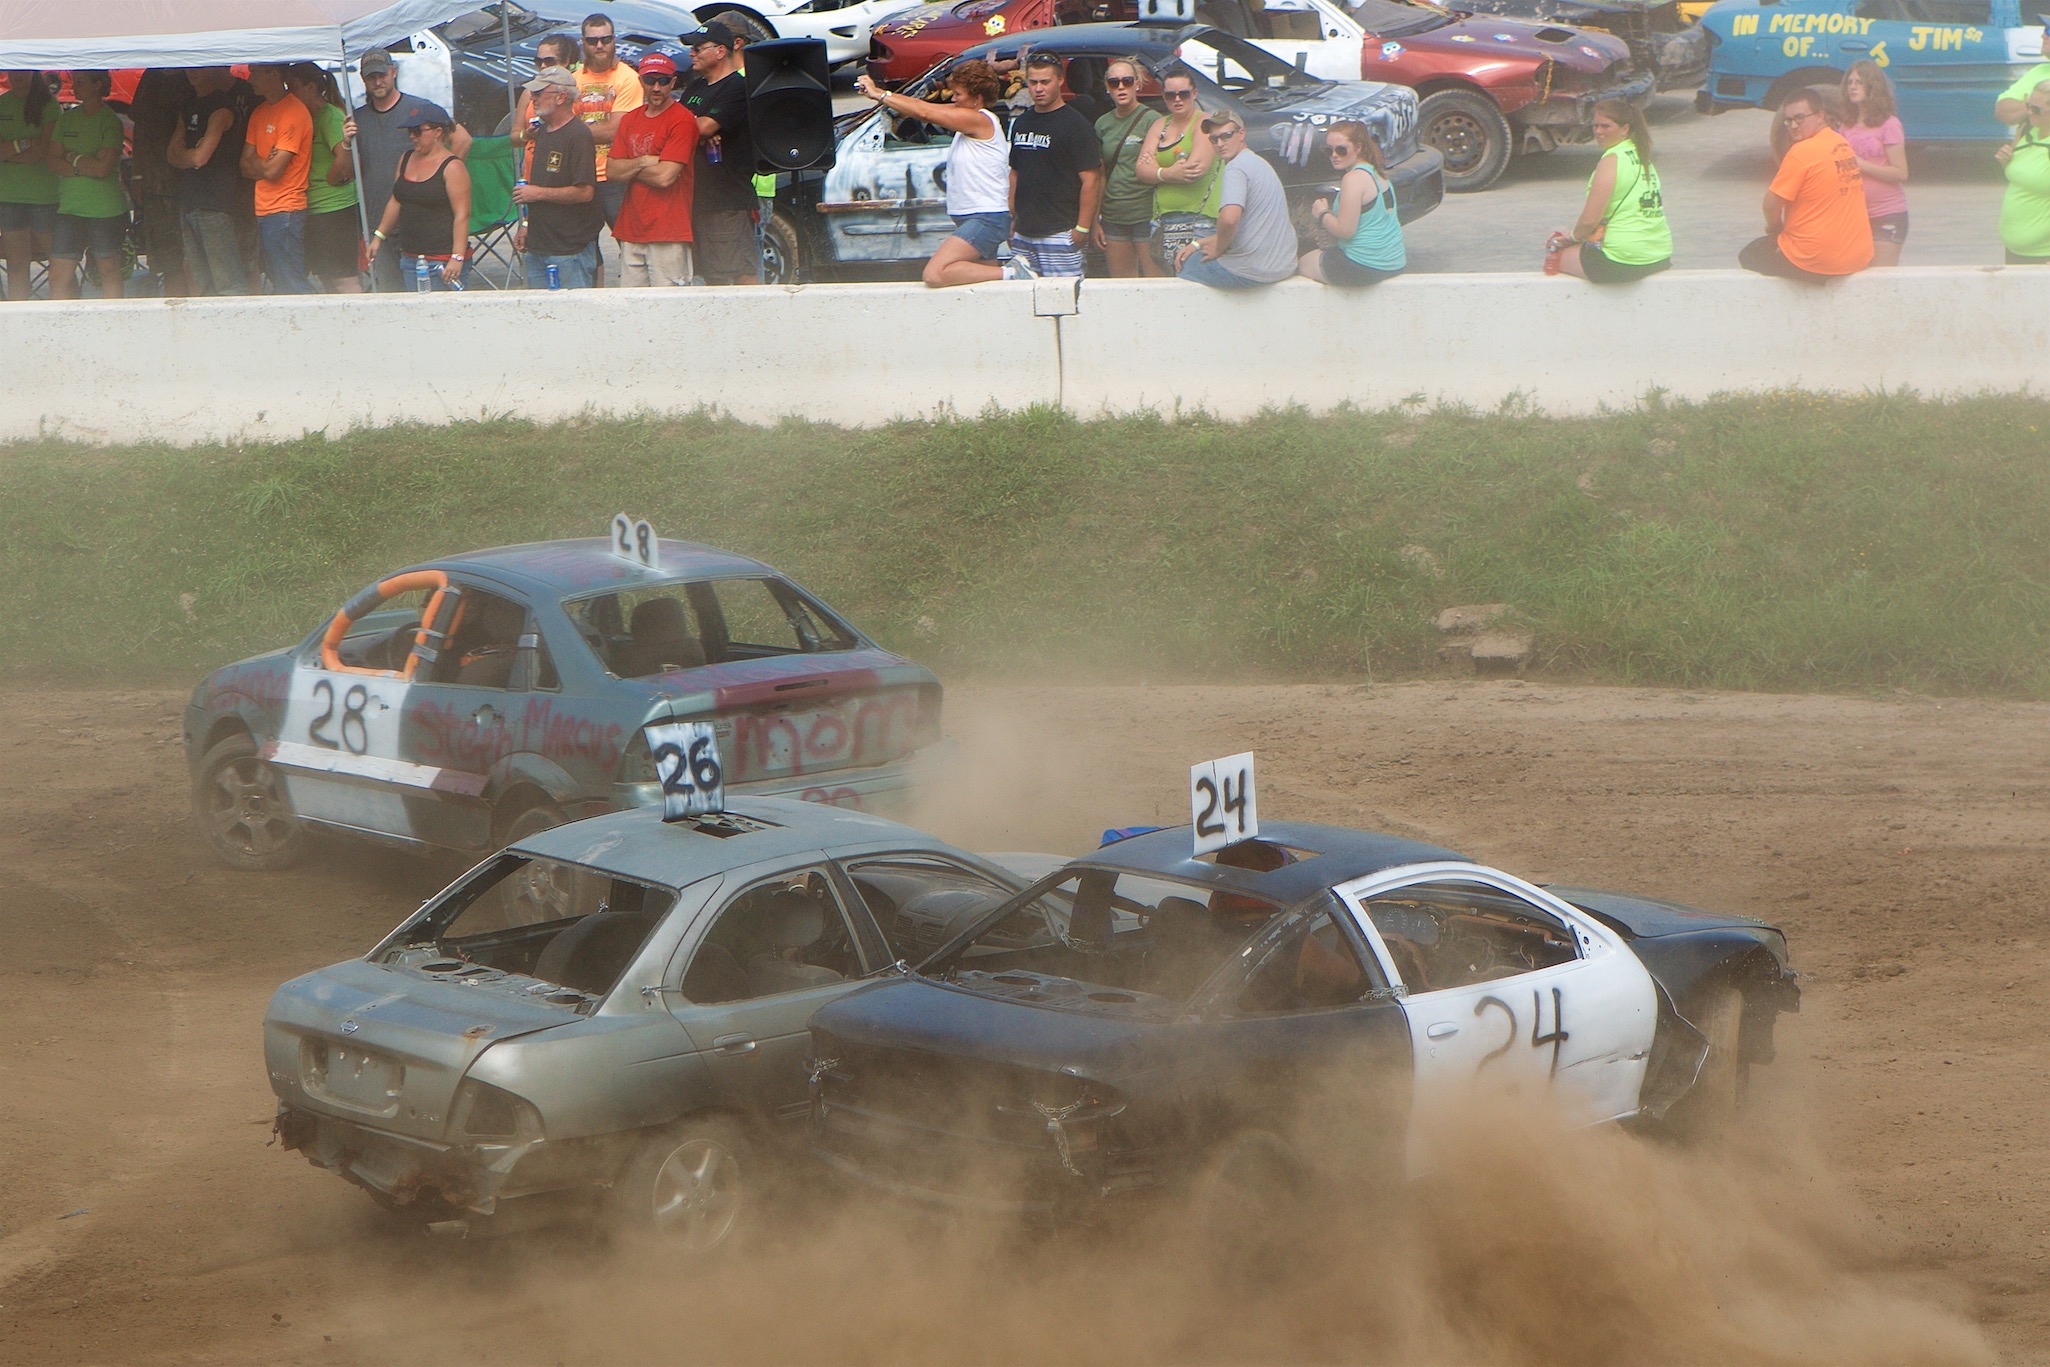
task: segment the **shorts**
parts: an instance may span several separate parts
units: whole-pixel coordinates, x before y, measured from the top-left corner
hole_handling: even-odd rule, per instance
[[[1871,231],[1874,242],[1884,242],[1902,246],[1908,238],[1909,214],[1904,212],[1873,216],[1870,220]]]
[[[695,254],[698,274],[710,285],[731,285],[760,282],[763,260],[753,212],[747,209],[694,211],[693,221]]]
[[[602,210],[606,226],[609,230],[615,225],[631,182],[616,182],[600,179],[595,186],[596,198]]]
[[[1014,256],[1023,258],[1037,275],[1048,277],[1081,277],[1086,273],[1083,249],[1075,244],[1072,233],[1065,232],[1051,237],[1035,238],[1013,235],[1010,240]]]
[[[57,206],[53,204],[32,204],[0,202],[0,232],[9,233],[26,231],[48,236],[54,233],[58,217]]]
[[[1367,266],[1353,260],[1339,247],[1334,246],[1323,249],[1319,263],[1326,282],[1335,286],[1356,287],[1370,285],[1400,274],[1401,268],[1389,270]]]
[[[995,260],[999,249],[1010,237],[1011,217],[1008,212],[991,211],[979,213],[952,216],[955,227],[953,235],[974,248],[983,260]]]
[[[1175,256],[1183,246],[1192,244],[1216,232],[1216,219],[1200,214],[1178,211],[1161,214],[1158,219],[1161,252],[1171,266]]]
[[[59,213],[50,254],[52,260],[80,261],[89,247],[93,256],[102,261],[119,258],[122,254],[128,227],[127,214],[102,218],[89,218]]]
[[[325,281],[358,274],[359,251],[361,247],[359,213],[354,205],[345,208],[309,215],[305,230],[305,266],[309,273]]]
[[[619,241],[619,284],[622,288],[689,286],[694,280],[693,244],[688,242],[638,243]]]
[[[1104,219],[1101,225],[1105,239],[1115,241],[1146,242],[1151,240],[1157,229],[1156,221],[1150,220],[1133,223],[1116,223]]]
[[[1671,257],[1654,262],[1641,264],[1618,263],[1608,258],[1598,243],[1586,242],[1580,245],[1580,264],[1584,276],[1590,283],[1603,284],[1629,283],[1670,268]]]

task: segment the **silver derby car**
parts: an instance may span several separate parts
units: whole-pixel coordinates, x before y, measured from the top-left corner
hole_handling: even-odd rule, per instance
[[[665,822],[659,808],[608,814],[534,834],[485,861],[427,903],[366,955],[284,983],[265,1017],[265,1053],[283,1146],[363,1187],[382,1204],[431,1221],[489,1214],[514,1198],[581,1188],[609,1189],[610,1214],[622,1225],[694,1253],[731,1239],[765,1189],[763,1170],[786,1144],[802,1144],[808,1094],[806,1021],[817,1008],[904,959],[924,958],[963,922],[1060,862],[1050,856],[1004,856],[1006,868],[884,819],[808,802],[751,798],[712,814]]]

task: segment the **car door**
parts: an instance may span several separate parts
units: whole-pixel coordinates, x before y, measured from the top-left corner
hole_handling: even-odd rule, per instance
[[[719,1101],[746,1109],[786,1131],[808,1115],[807,1022],[818,1008],[857,987],[872,968],[822,854],[811,861],[747,883],[722,900],[669,981],[670,1009],[708,1064]]]
[[[835,262],[862,265],[925,260],[954,229],[945,209],[945,162],[952,134],[912,120],[900,120],[879,109],[838,144],[835,163],[827,173],[818,208],[825,217],[827,238]]]
[[[1326,80],[1353,81],[1361,79],[1363,28],[1350,17],[1324,0],[1270,0],[1262,7],[1252,11],[1255,44],[1285,61]]]
[[[1430,1170],[1444,1146],[1470,1118],[1477,1097],[1554,1098],[1572,1123],[1593,1123],[1634,1113],[1656,1022],[1656,992],[1648,973],[1615,934],[1520,880],[1489,870],[1440,867],[1426,873],[1367,879],[1338,890],[1399,992],[1410,1033],[1414,1067],[1408,1157],[1411,1173]]]

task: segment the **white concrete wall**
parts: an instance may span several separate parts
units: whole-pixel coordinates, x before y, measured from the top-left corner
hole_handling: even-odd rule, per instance
[[[793,416],[853,424],[1056,403],[1081,416],[1146,409],[1243,416],[1275,404],[1385,406],[1412,397],[1491,408],[1513,394],[1550,413],[1628,406],[1655,387],[1681,399],[1784,386],[1836,392],[1908,387],[1930,395],[2041,387],[2050,374],[2050,269],[1899,268],[1816,288],[1731,272],[1673,272],[1618,290],[1536,275],[1411,276],[1353,293],[1300,281],[1236,295],[1165,280],[1008,283],[937,292],[914,285],[815,286],[791,289],[626,291],[0,305],[0,440],[50,435],[90,441],[258,439],[403,421],[433,423],[508,414],[539,419],[717,407],[752,423]]]

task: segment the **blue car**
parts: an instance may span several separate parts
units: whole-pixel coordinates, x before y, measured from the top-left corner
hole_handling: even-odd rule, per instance
[[[217,855],[233,867],[271,870],[296,860],[316,828],[400,846],[482,853],[575,818],[661,801],[643,728],[651,723],[701,721],[713,724],[728,791],[873,810],[892,807],[943,753],[940,684],[929,670],[882,649],[803,588],[763,563],[699,544],[616,535],[464,553],[405,569],[368,586],[296,644],[213,671],[194,690],[183,725],[197,824]]]
[[[2043,62],[2044,14],[2048,0],[1837,0],[1721,0],[1700,21],[1714,43],[1708,78],[1696,96],[1698,109],[1709,114],[1739,108],[1777,109],[1788,92],[1814,84],[1834,85],[1855,61],[1869,58],[1884,69],[1896,87],[1900,118],[1910,140],[1921,142],[2005,140],[2010,131],[1994,117],[1994,102],[2004,89]]]

